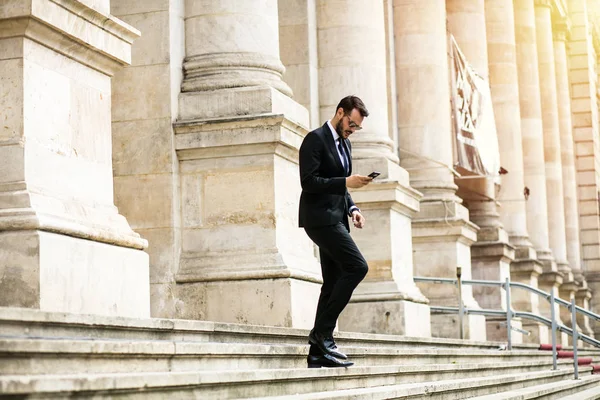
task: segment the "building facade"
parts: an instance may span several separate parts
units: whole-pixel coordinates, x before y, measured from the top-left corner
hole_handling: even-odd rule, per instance
[[[600,50],[600,3],[593,0],[40,0],[10,0],[0,3],[0,211],[0,305],[56,311],[146,317],[181,318],[306,328],[312,326],[320,285],[320,268],[316,248],[296,223],[299,195],[298,150],[305,134],[333,116],[338,100],[351,93],[362,98],[370,112],[362,130],[352,136],[355,173],[382,172],[375,182],[351,194],[367,219],[366,228],[352,233],[371,268],[339,320],[340,330],[424,336],[457,337],[457,316],[432,313],[430,306],[457,305],[458,294],[455,286],[415,283],[414,276],[454,278],[460,266],[463,278],[522,281],[600,313],[600,261],[600,167],[598,65]],[[465,75],[479,81],[492,118],[475,132],[483,161],[490,153],[502,168],[474,174],[458,162],[462,117],[477,118],[465,94]],[[507,335],[499,320],[469,313],[464,326],[468,339],[501,339]],[[461,295],[467,308],[505,308],[502,290],[464,286]],[[514,291],[512,307],[549,316],[549,306],[532,294]],[[539,323],[518,321],[531,335],[514,334],[515,340],[548,342],[548,330]],[[580,316],[579,329],[589,335],[600,335],[600,325]],[[467,75],[457,70],[458,54],[468,62]],[[568,314],[561,309],[563,323],[570,325]]]

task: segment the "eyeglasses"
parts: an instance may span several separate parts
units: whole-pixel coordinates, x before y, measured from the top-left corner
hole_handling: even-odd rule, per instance
[[[362,129],[362,125],[361,127],[360,125],[355,123],[355,122],[351,120],[350,116],[347,114],[345,114],[344,117],[347,117],[349,122],[349,127],[352,129],[358,130],[357,131]]]

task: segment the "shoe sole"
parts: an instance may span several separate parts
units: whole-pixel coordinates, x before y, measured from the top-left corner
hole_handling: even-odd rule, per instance
[[[346,366],[325,366],[318,364],[308,364],[308,368],[347,368],[354,365],[355,364],[353,364]]]

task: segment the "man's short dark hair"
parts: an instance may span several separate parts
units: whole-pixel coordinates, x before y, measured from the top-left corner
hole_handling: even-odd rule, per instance
[[[366,107],[361,99],[356,96],[350,95],[345,97],[341,100],[336,108],[336,112],[341,107],[346,115],[350,114],[355,107],[360,113],[362,117],[368,117],[369,113]]]

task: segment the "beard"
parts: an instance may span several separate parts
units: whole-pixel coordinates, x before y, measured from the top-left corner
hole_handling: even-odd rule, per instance
[[[343,127],[342,124],[342,120],[341,120],[336,124],[335,129],[337,133],[341,138],[345,138],[345,139],[353,132],[349,131],[345,131],[346,135],[344,135]]]

